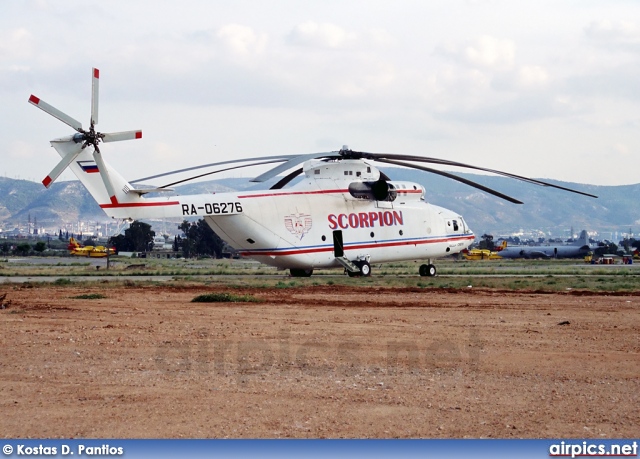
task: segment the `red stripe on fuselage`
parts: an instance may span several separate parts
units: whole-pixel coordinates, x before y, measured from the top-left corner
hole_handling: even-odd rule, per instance
[[[128,203],[106,204],[100,204],[100,208],[120,208],[141,207],[164,206],[180,205],[180,202],[176,201],[172,201],[170,202],[155,202],[133,203]]]

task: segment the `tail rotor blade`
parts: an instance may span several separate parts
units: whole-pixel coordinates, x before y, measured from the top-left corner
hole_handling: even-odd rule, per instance
[[[127,140],[140,139],[142,138],[142,130],[137,130],[135,131],[126,131],[113,133],[109,133],[101,134],[102,140],[104,142],[110,142]]]
[[[98,124],[98,118],[99,96],[99,69],[93,68],[92,71],[92,87],[91,110],[91,126]]]
[[[117,202],[115,194],[115,190],[111,181],[108,171],[101,154],[99,150],[95,149],[93,155],[94,159],[98,167],[99,172],[104,183],[112,204],[118,203]]]
[[[82,132],[82,124],[78,121],[59,110],[35,96],[31,95],[28,102],[61,121],[73,128],[78,132]]]
[[[50,186],[59,176],[75,159],[83,150],[82,144],[77,144],[76,149],[71,152],[64,157],[49,174],[42,182],[45,187],[49,188]]]

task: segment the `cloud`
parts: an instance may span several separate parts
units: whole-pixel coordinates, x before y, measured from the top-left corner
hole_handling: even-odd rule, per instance
[[[516,50],[515,44],[512,40],[504,39],[500,39],[487,35],[482,35],[471,41],[461,44],[455,44],[449,43],[439,45],[436,49],[436,53],[453,59],[468,66],[479,67],[497,70],[509,68],[514,65]]]
[[[625,144],[619,143],[617,143],[613,145],[613,150],[618,154],[624,156],[629,156],[631,151],[629,147]]]
[[[473,43],[465,46],[463,54],[469,64],[492,68],[501,67],[509,67],[513,65],[515,57],[515,44],[510,40],[502,40],[489,36],[481,36]]]
[[[320,48],[335,49],[342,48],[357,39],[357,35],[353,32],[349,32],[336,25],[328,23],[317,23],[312,21],[308,21],[294,27],[288,36],[288,42],[295,45]],[[377,36],[381,39],[381,34]]]
[[[535,65],[528,66],[519,67],[518,74],[518,85],[522,88],[536,88],[544,86],[549,82],[549,75],[545,68]]]
[[[614,22],[606,20],[592,22],[586,27],[585,32],[588,37],[594,40],[619,43],[633,43],[640,44],[640,27],[635,23],[627,21],[620,21]]]
[[[217,36],[227,48],[235,55],[242,58],[263,53],[267,44],[267,34],[257,34],[252,28],[237,24],[229,24],[220,28],[217,33]]]
[[[30,31],[25,28],[15,28],[0,32],[0,62],[4,66],[16,65],[12,61],[16,60],[23,62],[31,58],[34,50],[34,41],[33,36]]]
[[[16,159],[23,160],[28,159],[32,159],[37,157],[36,152],[36,148],[31,144],[24,141],[17,140],[11,143],[9,147],[9,156]]]

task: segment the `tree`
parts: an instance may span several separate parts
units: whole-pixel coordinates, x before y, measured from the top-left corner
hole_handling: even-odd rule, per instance
[[[121,234],[116,236],[112,236],[109,240],[109,244],[114,246],[117,253],[122,252],[133,252],[133,248],[129,239]]]
[[[0,244],[0,252],[4,255],[8,254],[10,250],[10,246],[9,246],[8,242],[5,241],[1,246]]]
[[[47,247],[45,242],[41,241],[38,241],[33,247],[34,251],[35,251],[41,254]]]
[[[151,225],[137,221],[131,223],[129,228],[125,230],[124,235],[120,235],[110,238],[109,243],[115,246],[117,252],[125,251],[138,252],[145,252],[151,250],[155,232],[151,230]]]
[[[609,242],[600,246],[594,250],[595,254],[600,256],[606,254],[616,254],[618,250],[618,246],[614,243],[613,242]]]
[[[26,243],[22,243],[18,245],[17,244],[15,251],[16,255],[22,256],[26,256],[27,255],[31,252],[32,248],[30,244]]]
[[[224,243],[221,238],[217,235],[203,219],[193,223],[185,221],[177,228],[183,231],[185,237],[181,241],[182,249],[183,253],[186,258],[191,257],[208,255],[220,258],[222,254]]]
[[[155,232],[151,230],[151,225],[138,221],[134,221],[126,231],[125,229],[125,236],[131,240],[135,251],[147,251],[151,250]]]

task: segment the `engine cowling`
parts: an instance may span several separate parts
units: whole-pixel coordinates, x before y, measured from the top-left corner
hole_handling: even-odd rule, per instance
[[[354,198],[381,201],[387,201],[391,202],[395,200],[397,196],[397,192],[394,185],[384,180],[381,179],[376,181],[353,182],[349,184],[349,192]]]

